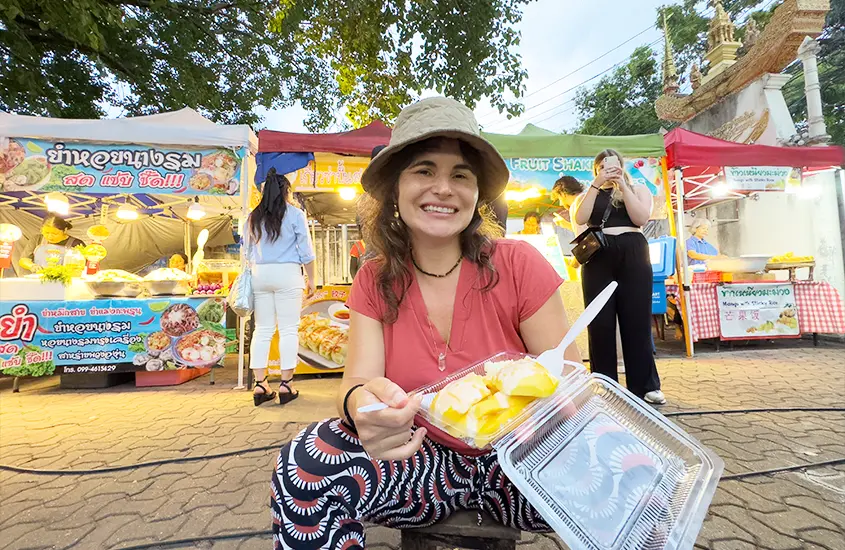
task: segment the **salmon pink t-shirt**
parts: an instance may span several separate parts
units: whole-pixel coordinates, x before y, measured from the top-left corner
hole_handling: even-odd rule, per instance
[[[498,275],[498,283],[488,291],[481,290],[489,277],[482,268],[465,259],[461,266],[454,305],[450,339],[448,348],[439,333],[429,321],[425,304],[414,272],[411,284],[399,307],[397,321],[392,324],[383,323],[385,355],[385,376],[408,392],[434,382],[501,352],[526,353],[526,349],[519,332],[519,325],[538,311],[558,289],[563,281],[548,261],[531,245],[521,240],[497,240],[491,259]],[[378,261],[366,262],[356,276],[346,305],[358,313],[382,322],[386,311],[386,305],[377,289]],[[436,428],[426,425],[432,439],[464,454],[476,455],[481,453]],[[444,372],[439,369],[439,354],[446,352]]]

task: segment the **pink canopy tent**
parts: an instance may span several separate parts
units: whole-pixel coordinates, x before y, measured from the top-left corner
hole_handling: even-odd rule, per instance
[[[803,168],[805,173],[840,166],[845,162],[845,150],[838,146],[806,147],[783,147],[744,144],[722,140],[680,128],[676,128],[664,136],[668,164],[669,169],[681,170],[684,184],[682,198],[684,210],[688,211],[730,198],[741,198],[749,192],[727,190],[725,195],[714,198],[711,189],[722,181],[722,171],[724,166],[781,166]],[[677,210],[678,191],[674,185],[672,194],[675,209]]]
[[[673,208],[677,217],[676,225],[678,235],[679,291],[685,328],[687,353],[690,357],[694,352],[690,327],[691,312],[689,299],[685,296],[689,284],[688,261],[683,237],[685,212],[727,200],[741,199],[755,191],[729,189],[725,184],[724,167],[784,167],[801,168],[804,175],[838,168],[845,163],[845,150],[838,146],[800,147],[781,147],[731,142],[696,133],[682,128],[677,128],[663,136],[667,153],[667,167],[671,173],[667,179],[671,184],[670,194]]]

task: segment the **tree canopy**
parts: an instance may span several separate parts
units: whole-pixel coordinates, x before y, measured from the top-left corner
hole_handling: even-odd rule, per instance
[[[657,132],[662,127],[654,109],[654,103],[662,92],[662,85],[659,74],[655,53],[648,46],[642,46],[635,49],[627,63],[619,67],[611,74],[602,78],[592,89],[579,89],[575,101],[580,117],[579,133],[595,135],[631,135]]]
[[[309,114],[306,125],[311,130],[324,129],[333,123],[344,106],[353,125],[360,126],[378,118],[390,122],[403,107],[425,90],[433,89],[456,98],[472,106],[484,95],[499,110],[519,115],[523,107],[515,99],[523,94],[525,74],[517,50],[520,36],[513,26],[521,20],[521,6],[531,0],[282,0],[4,0],[0,9],[0,110],[61,117],[97,118],[114,106],[131,115],[147,114],[191,106],[220,123],[259,123],[258,108],[281,108],[299,101]]]

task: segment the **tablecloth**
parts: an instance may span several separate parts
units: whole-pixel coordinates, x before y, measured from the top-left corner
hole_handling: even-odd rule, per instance
[[[796,306],[799,320],[799,328],[802,333],[822,333],[845,334],[845,306],[837,290],[828,283],[820,281],[794,281],[794,286]],[[716,288],[719,283],[693,283],[691,292],[685,293],[690,302],[692,322],[692,341],[720,337],[719,311]],[[678,294],[678,285],[667,285],[667,293],[674,296]]]

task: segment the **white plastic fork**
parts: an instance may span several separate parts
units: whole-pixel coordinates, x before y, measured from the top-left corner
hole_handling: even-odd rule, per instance
[[[584,311],[573,324],[565,335],[560,343],[554,348],[543,352],[537,358],[537,362],[544,366],[552,375],[559,377],[562,375],[564,364],[564,353],[567,347],[574,342],[578,335],[586,329],[604,307],[618,286],[618,282],[612,281],[585,309]]]

